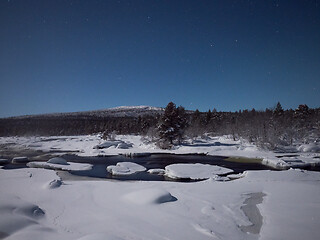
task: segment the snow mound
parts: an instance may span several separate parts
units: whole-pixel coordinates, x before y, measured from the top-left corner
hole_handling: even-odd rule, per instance
[[[6,159],[0,159],[0,165],[2,165],[10,163],[10,160]]]
[[[165,167],[165,171],[166,171],[165,175],[171,178],[178,179],[192,179],[197,180],[208,179],[214,177],[217,175],[225,174],[233,172],[233,170],[215,165],[203,164],[195,163],[197,164],[172,164]]]
[[[165,170],[163,169],[149,169],[147,172],[151,174],[164,175],[165,174]]]
[[[9,236],[22,229],[32,225],[38,224],[38,219],[44,218],[45,213],[39,206],[29,203],[15,196],[9,196],[5,195],[0,197],[0,214],[1,218],[0,225],[0,233],[5,236]]]
[[[111,234],[101,233],[93,233],[95,234],[90,234],[82,237],[77,240],[122,240],[124,239],[117,237],[109,235]]]
[[[118,144],[117,147],[119,149],[128,149],[133,147],[133,144],[131,143],[122,142]]]
[[[107,171],[114,175],[128,175],[133,174],[137,172],[141,172],[146,171],[146,168],[138,164],[130,162],[120,162],[115,165],[111,165],[107,167]]]
[[[54,189],[60,187],[62,185],[62,181],[57,179],[51,181],[45,185],[45,188],[50,189]]]
[[[17,164],[21,163],[25,163],[29,162],[29,161],[28,157],[16,157],[12,159],[12,163],[17,163]]]
[[[116,147],[121,143],[122,143],[124,142],[119,140],[115,140],[113,141],[107,141],[101,144],[94,146],[95,149],[100,149],[109,148],[113,146]]]
[[[113,140],[111,141],[107,141],[101,144],[94,146],[94,149],[103,149],[113,147],[120,149],[128,149],[133,147],[133,144],[131,143],[126,142],[119,140]]]
[[[57,170],[70,171],[78,171],[89,170],[91,169],[93,165],[89,164],[77,163],[68,163],[68,165],[58,164],[51,163],[45,162],[31,162],[27,163],[27,166],[31,168],[41,168]]]
[[[176,201],[177,199],[170,194],[169,192],[159,188],[150,188],[141,190],[133,192],[132,192],[124,196],[123,198],[125,201],[140,205],[153,204],[160,204],[168,202]]]
[[[47,163],[57,164],[64,165],[70,165],[66,160],[60,157],[54,157],[47,161]]]
[[[317,153],[315,152],[320,152],[320,145],[318,145],[315,143],[312,143],[308,144],[304,144],[298,147],[298,151],[303,152],[312,152]]]

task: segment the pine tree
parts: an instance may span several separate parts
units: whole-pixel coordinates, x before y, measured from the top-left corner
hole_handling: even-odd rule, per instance
[[[169,102],[165,109],[165,111],[163,116],[161,119],[161,123],[159,127],[159,134],[161,139],[165,141],[169,141],[170,144],[173,144],[173,140],[178,136],[178,129],[177,122],[178,114],[176,106],[173,102]]]
[[[181,141],[187,122],[187,118],[186,116],[185,109],[181,106],[177,108],[175,104],[172,102],[170,102],[165,109],[164,115],[162,117],[160,121],[161,122],[158,128],[159,132],[159,135],[162,141],[168,142],[172,145],[174,140],[179,140],[179,142]]]
[[[274,111],[274,114],[279,115],[281,115],[283,113],[283,109],[280,103],[281,102],[278,102]]]

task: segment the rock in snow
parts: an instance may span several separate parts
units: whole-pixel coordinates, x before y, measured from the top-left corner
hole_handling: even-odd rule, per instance
[[[107,171],[114,175],[129,175],[138,172],[146,171],[146,168],[138,164],[130,162],[120,162],[115,165],[111,165],[107,167]]]

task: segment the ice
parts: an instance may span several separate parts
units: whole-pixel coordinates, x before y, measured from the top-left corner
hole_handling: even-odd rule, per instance
[[[138,164],[130,162],[120,162],[115,165],[111,165],[107,167],[107,171],[114,175],[127,175],[134,174],[134,173],[146,171],[146,168]]]
[[[199,180],[203,179],[207,179],[211,177],[215,177],[216,175],[220,175],[229,173],[233,172],[233,170],[226,168],[218,166],[206,164],[194,163],[196,164],[172,164],[165,167],[165,175],[171,178],[190,179]]]

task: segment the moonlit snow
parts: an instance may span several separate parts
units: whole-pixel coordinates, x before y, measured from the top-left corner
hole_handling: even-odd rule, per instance
[[[56,157],[51,159],[46,162],[31,162],[27,163],[27,166],[33,168],[43,168],[57,170],[69,171],[74,170],[72,171],[90,170],[92,167],[92,165],[90,164],[68,162],[64,159],[60,157]]]
[[[320,144],[316,143],[305,145],[295,146],[295,153],[285,152],[280,154],[270,151],[263,151],[243,140],[234,141],[227,136],[191,140],[186,144],[177,146],[172,150],[162,150],[149,141],[138,136],[124,135],[117,135],[115,139],[132,144],[132,148],[124,149],[113,147],[98,149],[93,147],[106,142],[98,135],[86,136],[32,137],[1,137],[0,143],[9,146],[13,152],[21,152],[27,149],[55,155],[63,159],[52,159],[47,162],[33,161],[26,164],[31,167],[7,170],[0,167],[0,238],[11,240],[41,239],[52,240],[98,240],[102,239],[127,240],[131,239],[152,240],[208,239],[249,240],[289,239],[293,240],[310,239],[317,239],[320,234],[319,224],[320,220],[320,172],[287,168],[320,163],[319,152],[316,148]],[[68,162],[61,156],[65,150],[81,156],[116,155],[121,154],[127,156],[148,156],[152,153],[173,153],[177,154],[196,153],[212,155],[260,158],[264,164],[289,170],[277,171],[248,171],[238,174],[228,174],[232,172],[222,167],[202,164],[172,164],[163,169],[149,169],[149,173],[170,175],[175,177],[198,179],[207,179],[202,181],[185,183],[179,182],[92,180],[87,179],[76,181],[68,178],[68,172],[62,180],[53,169],[66,170],[84,170],[93,168],[90,164]],[[113,174],[131,174],[146,170],[143,166],[128,161],[118,163],[108,169]]]
[[[29,168],[9,170],[0,169],[0,235],[10,240],[41,239],[51,240],[88,239],[104,239],[107,235],[112,239],[152,239],[157,240],[170,239],[174,240],[187,239],[228,239],[232,240],[245,239],[253,240],[262,239],[291,239],[295,240],[308,239],[317,239],[320,233],[319,227],[320,215],[320,192],[319,187],[320,173],[300,170],[270,171],[248,171],[243,177],[233,181],[221,182],[209,180],[191,183],[131,181],[127,182],[115,181],[66,181],[58,187],[53,188],[47,187],[49,183],[60,180],[53,170]],[[256,200],[249,201],[250,196],[254,196]],[[258,218],[252,218],[256,213]]]
[[[120,162],[115,165],[111,165],[107,167],[107,171],[114,175],[130,175],[135,173],[140,172],[146,171],[146,168],[138,164],[130,162]]]
[[[207,179],[211,177],[215,177],[216,175],[220,175],[229,173],[233,172],[233,170],[226,168],[223,167],[206,164],[201,164],[198,163],[194,164],[175,164],[169,165],[165,167],[165,175],[171,178],[184,179],[188,179],[188,178],[196,180]]]

